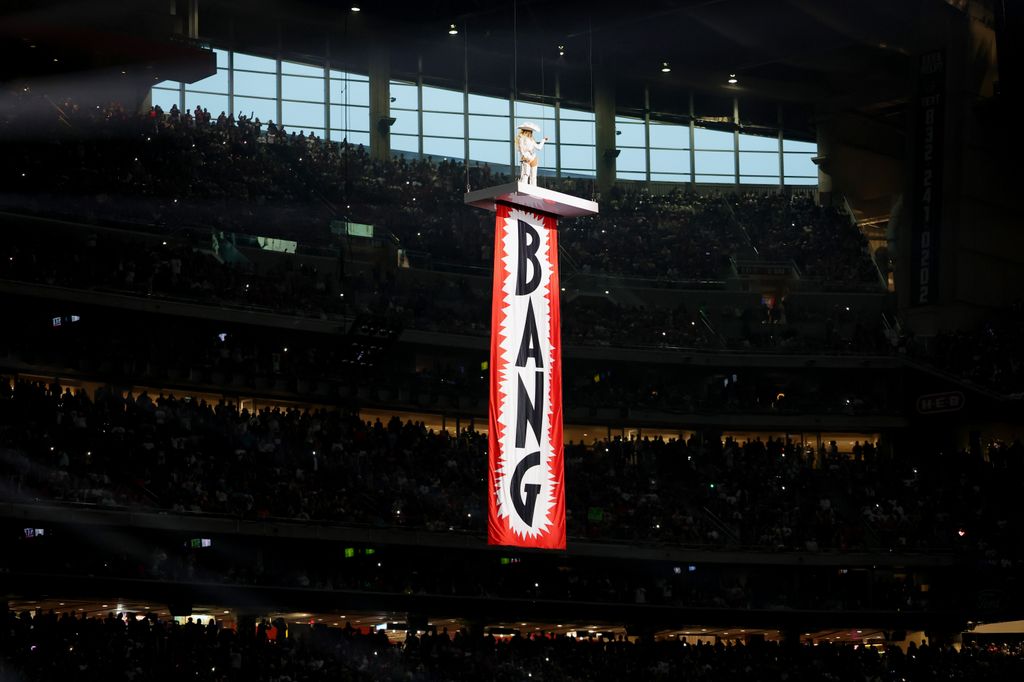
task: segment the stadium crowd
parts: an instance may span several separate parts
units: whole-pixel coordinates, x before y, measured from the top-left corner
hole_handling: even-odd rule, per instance
[[[329,220],[340,218],[389,229],[407,251],[428,253],[433,261],[490,267],[491,247],[489,216],[462,203],[463,191],[508,180],[488,167],[447,160],[372,159],[364,148],[281,132],[281,128],[246,118],[161,110],[158,106],[146,114],[130,114],[119,106],[81,110],[71,102],[58,109],[61,126],[41,126],[38,108],[26,105],[0,124],[0,136],[10,156],[10,182],[0,206],[46,214],[60,209],[89,220],[147,224],[166,231],[194,225],[298,239],[308,244],[330,241]],[[816,208],[808,197],[788,194],[703,194],[679,190],[656,196],[642,189],[615,187],[602,201],[602,214],[564,225],[559,238],[569,266],[583,271],[647,279],[694,281],[725,278],[733,258],[757,258],[760,253],[774,260],[794,261],[810,276],[840,287],[879,289],[878,278],[858,229],[836,212]],[[557,189],[590,195],[592,182],[576,179],[545,181]],[[32,133],[56,134],[58,140],[41,148]]]
[[[485,477],[486,437],[472,430],[436,432],[414,422],[367,423],[348,411],[266,409],[254,413],[225,402],[214,405],[185,397],[132,395],[104,388],[91,395],[36,383],[0,380],[0,442],[5,496],[15,499],[37,499],[221,514],[242,518],[278,518],[480,532],[484,526],[483,490]],[[898,458],[871,443],[857,444],[851,454],[840,454],[834,446],[815,451],[789,441],[694,438],[599,439],[566,445],[568,529],[572,536],[695,545],[745,546],[798,551],[883,547],[896,549],[969,548],[990,552],[993,563],[1018,559],[1011,535],[1022,519],[1012,502],[1019,497],[1024,450],[1019,441],[980,453],[903,453]]]
[[[879,647],[826,643],[818,645],[763,641],[748,643],[699,642],[603,636],[576,638],[549,634],[501,636],[456,631],[409,633],[403,643],[392,644],[383,632],[368,633],[347,625],[342,629],[261,621],[252,631],[214,621],[176,623],[151,614],[121,613],[90,617],[40,612],[4,613],[0,643],[0,678],[27,682],[72,678],[85,682],[127,679],[172,680],[295,682],[325,680],[563,680],[684,679],[699,682],[830,680],[837,682],[922,682],[1021,679],[1024,669],[1019,647],[965,645],[961,647],[910,644],[905,652],[896,646]]]

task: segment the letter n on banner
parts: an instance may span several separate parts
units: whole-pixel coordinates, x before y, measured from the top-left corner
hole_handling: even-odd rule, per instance
[[[564,550],[566,543],[562,414],[558,249],[556,219],[499,203],[496,212],[490,360],[488,544]]]

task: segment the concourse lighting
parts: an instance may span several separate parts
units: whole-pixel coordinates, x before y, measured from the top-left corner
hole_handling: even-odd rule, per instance
[[[559,56],[564,56],[565,45],[558,45],[558,52]]]
[[[361,8],[357,3],[353,3],[350,8],[352,12],[360,12]]]
[[[672,70],[671,69],[668,62],[663,62],[661,68],[661,72],[664,73],[668,73]]]
[[[453,36],[458,34],[458,30],[455,23],[451,23],[448,32],[449,35],[453,35]]]
[[[730,73],[727,82],[730,84],[737,84],[738,80],[735,73]]]

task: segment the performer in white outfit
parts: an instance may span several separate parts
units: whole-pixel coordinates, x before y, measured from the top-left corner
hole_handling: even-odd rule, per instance
[[[539,162],[537,152],[541,150],[548,138],[544,138],[538,142],[534,139],[534,133],[540,133],[540,127],[531,122],[523,122],[518,127],[518,133],[516,137],[516,145],[520,156],[521,168],[520,182],[533,185],[537,185],[537,170]]]

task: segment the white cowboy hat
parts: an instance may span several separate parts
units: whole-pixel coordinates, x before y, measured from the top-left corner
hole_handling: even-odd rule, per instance
[[[526,121],[518,125],[518,130],[530,130],[534,132],[540,132],[540,127],[534,123]]]

